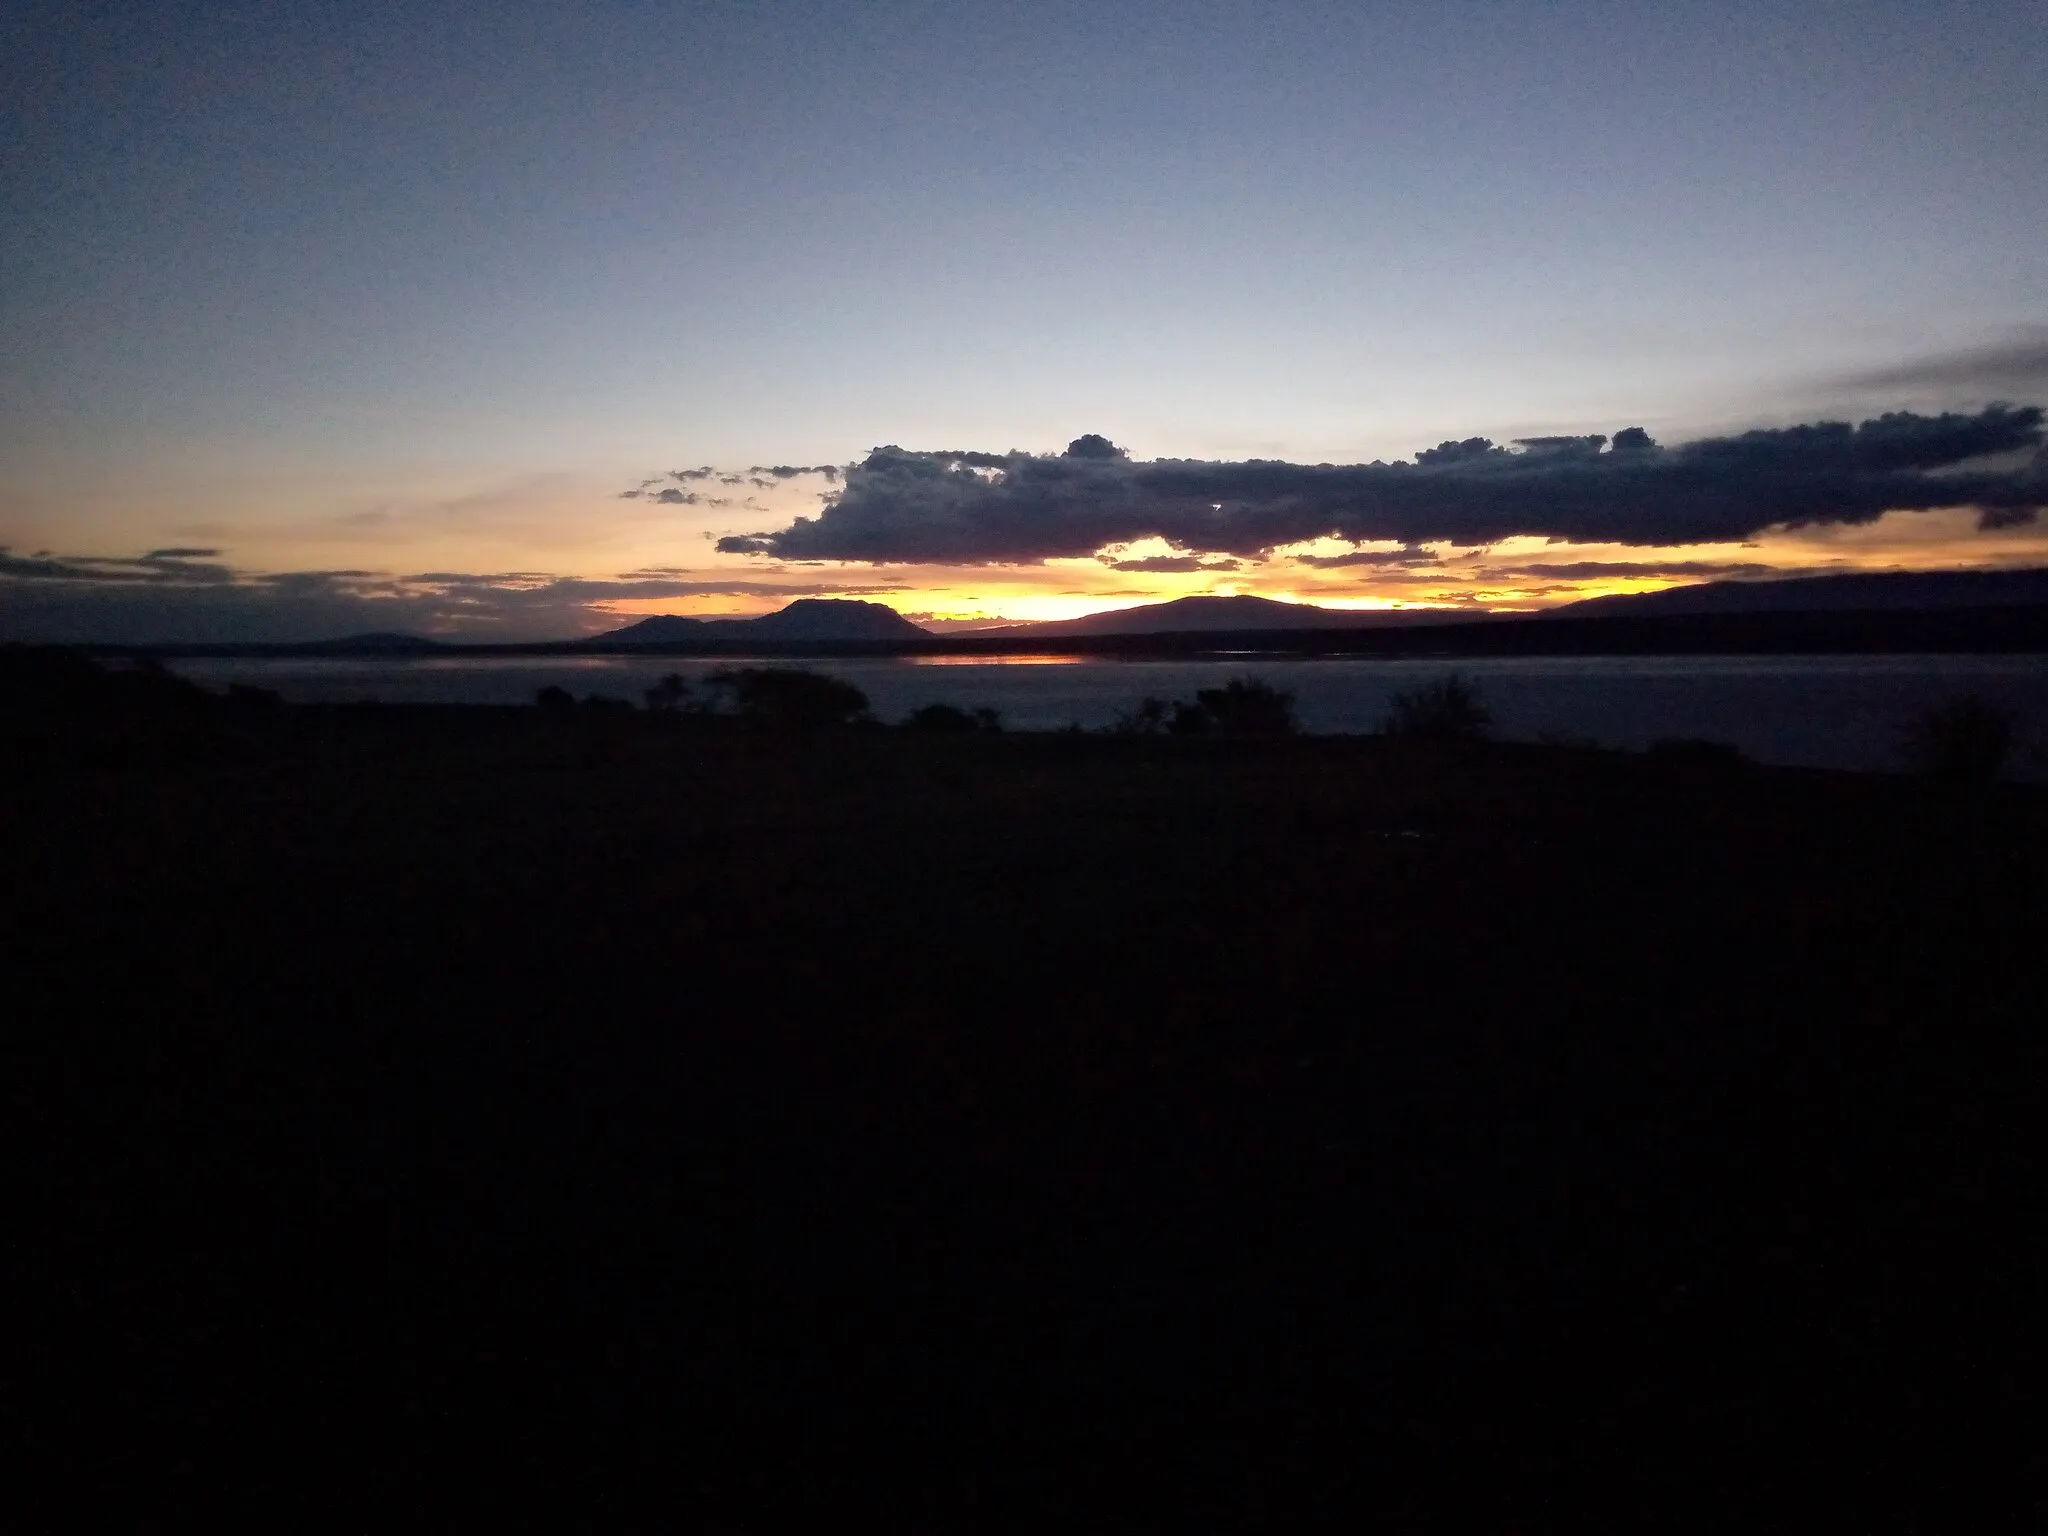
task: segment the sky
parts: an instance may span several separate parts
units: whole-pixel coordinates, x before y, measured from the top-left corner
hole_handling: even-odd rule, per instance
[[[1680,581],[1845,569],[2048,565],[2038,407],[2048,402],[2048,8],[2035,3],[1149,3],[384,3],[0,4],[0,639],[311,639],[378,629],[496,640],[594,633],[648,613],[765,613],[798,596],[861,596],[938,625],[1057,617],[1200,592],[1244,592],[1331,605],[1529,607]],[[1834,431],[1903,411],[1949,421]]]

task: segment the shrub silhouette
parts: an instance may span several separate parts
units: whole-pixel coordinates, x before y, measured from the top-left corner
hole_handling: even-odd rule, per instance
[[[1665,761],[1728,765],[1744,762],[1742,751],[1732,743],[1700,738],[1660,738],[1651,742],[1647,750],[1649,756]]]
[[[1166,726],[1167,733],[1178,736],[1209,735],[1215,728],[1215,721],[1207,709],[1199,702],[1177,701],[1172,706],[1173,713]]]
[[[1147,695],[1135,706],[1118,714],[1109,728],[1110,734],[1132,736],[1147,736],[1163,734],[1168,728],[1172,707],[1167,700]]]
[[[107,666],[59,646],[0,645],[0,715],[15,723],[77,718],[190,716],[206,710],[211,697],[194,683],[171,673],[154,658],[139,658],[125,665]]]
[[[719,709],[756,725],[778,729],[811,730],[854,723],[867,717],[868,699],[860,689],[839,679],[794,668],[719,668],[703,680]]]
[[[575,702],[569,691],[557,685],[547,685],[536,691],[535,705],[545,713],[560,714],[573,710]]]
[[[1455,672],[1436,681],[1395,693],[1380,730],[1385,736],[1415,740],[1468,741],[1481,739],[1489,733],[1493,720],[1475,684]]]
[[[1293,693],[1277,689],[1255,677],[1231,679],[1223,688],[1198,690],[1196,697],[1200,709],[1210,718],[1217,733],[1232,736],[1274,737],[1292,735],[1299,729],[1293,713]]]
[[[950,732],[1001,731],[1000,712],[992,709],[980,708],[970,711],[945,703],[934,703],[913,711],[905,721],[906,727],[914,730],[946,733]]]
[[[2010,714],[1974,695],[1931,707],[1905,728],[1907,754],[1917,771],[1930,778],[1951,784],[1983,784],[1997,778],[2013,744],[2014,730]]]
[[[681,711],[690,708],[692,701],[690,683],[681,674],[672,673],[664,676],[657,683],[643,691],[643,699],[648,710],[657,713]]]

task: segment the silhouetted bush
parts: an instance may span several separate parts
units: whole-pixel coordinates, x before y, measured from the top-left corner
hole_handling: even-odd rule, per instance
[[[1994,780],[2002,769],[2013,745],[2014,729],[2010,714],[1976,696],[1967,696],[1929,709],[1905,728],[1906,751],[1916,771],[1930,778],[1954,784],[1982,784]]]
[[[672,673],[664,676],[654,685],[642,691],[647,710],[658,713],[683,711],[690,708],[693,701],[691,687],[687,679],[680,674]]]
[[[1215,728],[1215,721],[1208,711],[1199,703],[1184,701],[1175,701],[1172,707],[1173,713],[1166,726],[1167,733],[1176,736],[1209,735]]]
[[[813,729],[850,724],[868,718],[868,701],[861,689],[835,678],[794,668],[721,668],[708,675],[703,684],[717,703],[718,712],[735,715],[754,724],[780,729]]]
[[[982,731],[1001,731],[1000,712],[992,709],[981,708],[970,711],[945,703],[934,703],[913,711],[905,720],[906,727],[913,730],[946,733],[964,733]]]
[[[615,716],[631,713],[633,707],[628,700],[603,694],[593,693],[586,696],[577,707],[585,716]]]
[[[1135,706],[1118,714],[1109,728],[1111,735],[1148,736],[1163,734],[1167,730],[1172,706],[1164,699],[1147,696]]]
[[[1277,689],[1258,678],[1248,677],[1229,680],[1223,688],[1198,690],[1197,703],[1209,717],[1217,733],[1230,736],[1271,737],[1292,735],[1299,729],[1293,711],[1293,693]]]
[[[226,703],[233,714],[246,719],[265,719],[273,717],[280,712],[283,702],[282,697],[277,691],[248,684],[232,683],[226,689]]]
[[[61,646],[0,645],[0,716],[16,725],[116,717],[131,721],[164,721],[202,716],[213,699],[191,681],[175,676],[152,657],[110,667]]]
[[[975,721],[968,712],[956,706],[943,703],[933,703],[913,711],[905,721],[907,728],[929,732],[970,732],[976,729]]]
[[[556,685],[547,685],[536,691],[535,705],[544,712],[551,714],[559,714],[571,711],[575,708],[575,700],[568,690]]]
[[[1685,738],[1664,738],[1653,741],[1648,748],[1648,756],[1666,761],[1727,765],[1741,763],[1744,759],[1742,752],[1734,744],[1707,739]]]
[[[1380,730],[1385,736],[1415,740],[1466,741],[1482,739],[1489,733],[1493,720],[1475,684],[1455,672],[1436,681],[1395,693]]]

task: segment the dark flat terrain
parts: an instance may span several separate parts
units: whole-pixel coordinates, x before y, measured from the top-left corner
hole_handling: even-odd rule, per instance
[[[2044,1049],[2048,802],[2032,791],[1945,795],[1918,783],[1528,747],[1433,751],[1373,742],[690,732],[649,716],[548,721],[536,711],[303,710],[180,740],[15,751],[0,787],[0,931],[8,936],[8,1119],[30,1148],[8,1227],[17,1350],[3,1404],[11,1447],[68,1489],[65,1527],[103,1500],[174,1527],[229,1499],[291,1526],[468,1525],[566,1508],[576,1528],[815,1529],[877,1510],[892,1529],[1295,1529],[1369,1516],[1373,1528],[1887,1530],[2037,1528],[2044,1514]]]

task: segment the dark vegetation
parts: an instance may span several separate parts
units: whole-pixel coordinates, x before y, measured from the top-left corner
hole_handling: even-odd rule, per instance
[[[1743,754],[1734,744],[1720,741],[1694,738],[1661,738],[1651,743],[1647,751],[1651,757],[1665,761],[1690,762],[1706,765],[1732,766],[1743,761]]]
[[[1254,677],[1229,679],[1223,687],[1199,690],[1193,701],[1171,701],[1149,696],[1119,715],[1107,730],[1113,736],[1182,736],[1283,737],[1296,734],[1299,728],[1293,712],[1293,695]]]
[[[1195,703],[1213,731],[1223,736],[1279,738],[1294,734],[1298,728],[1293,712],[1293,695],[1255,678],[1230,679],[1223,687],[1197,690]]]
[[[1454,673],[1439,680],[1396,693],[1381,729],[1385,736],[1418,741],[1476,741],[1488,735],[1493,720],[1475,683]]]
[[[933,703],[913,711],[904,722],[912,730],[946,733],[957,733],[971,731],[1001,731],[1000,711],[985,707],[969,710],[945,703]]]
[[[2012,749],[2015,734],[2012,720],[2004,711],[1973,695],[1930,709],[1907,728],[1906,743],[1909,760],[1924,775],[1948,784],[1973,785],[1985,784],[1998,777]]]
[[[1127,735],[825,727],[825,695],[784,681],[723,686],[800,730],[753,730],[742,716],[635,710],[237,706],[165,678],[0,652],[0,932],[8,936],[11,1356],[2,1407],[16,1456],[63,1489],[51,1527],[211,1524],[232,1503],[337,1527],[817,1528],[877,1517],[894,1529],[1927,1529],[2031,1526],[2042,1508],[2044,1032],[2045,800],[2039,791],[1471,740],[1171,733],[1164,703]]]

